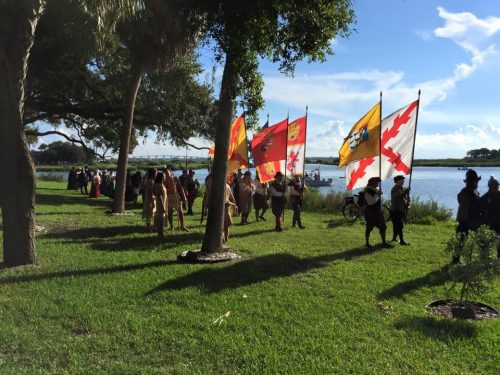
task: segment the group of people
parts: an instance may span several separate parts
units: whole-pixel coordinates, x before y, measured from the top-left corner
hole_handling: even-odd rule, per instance
[[[473,169],[466,171],[465,186],[460,192],[457,197],[459,205],[457,215],[458,226],[456,230],[464,239],[470,231],[475,231],[482,225],[486,225],[500,235],[500,200],[499,181],[492,175],[488,181],[488,190],[484,195],[480,196],[478,190],[478,184],[481,178]],[[460,254],[453,254],[452,262],[457,264],[460,260]],[[496,252],[500,258],[500,244]]]
[[[86,166],[77,170],[75,167],[72,167],[68,176],[68,180],[67,189],[70,190],[80,191],[81,194],[87,195],[91,198],[98,198],[102,195],[113,197],[115,184],[115,176],[106,170],[101,171],[97,169],[93,172]],[[90,193],[88,186],[90,182]]]
[[[274,229],[278,232],[283,231],[283,217],[285,208],[287,192],[289,195],[293,210],[292,227],[297,227],[301,229],[305,229],[301,219],[301,215],[304,193],[306,188],[302,179],[298,175],[293,177],[291,181],[286,185],[283,174],[277,171],[273,182],[269,183],[260,181],[260,178],[257,172],[254,180],[250,171],[243,173],[240,169],[238,172],[229,176],[226,182],[224,194],[225,198],[225,207],[223,231],[222,235],[223,243],[228,240],[229,232],[229,228],[233,223],[233,216],[241,216],[241,225],[249,224],[249,217],[253,208],[255,212],[255,221],[266,220],[265,215],[270,207],[275,219],[275,225]],[[212,177],[210,173],[205,180],[204,214],[208,214],[210,194],[212,186]]]
[[[162,171],[158,171],[154,168],[149,168],[144,181],[143,210],[143,217],[146,221],[147,230],[152,230],[152,223],[160,238],[164,236],[164,223],[166,218],[170,230],[174,229],[173,213],[175,209],[178,219],[178,229],[184,231],[190,231],[185,224],[183,208],[187,210],[186,215],[193,215],[192,208],[198,193],[199,184],[195,176],[195,172],[184,170],[182,174],[179,178],[172,174],[172,170],[170,166],[166,166]]]

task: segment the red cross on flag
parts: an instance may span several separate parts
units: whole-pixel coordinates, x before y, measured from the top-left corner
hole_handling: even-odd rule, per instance
[[[409,175],[411,171],[411,167],[413,160],[413,153],[415,138],[415,131],[419,101],[418,100],[400,109],[383,119],[381,127],[381,163],[379,162],[380,156],[365,158],[347,165],[346,170],[346,179],[347,189],[350,190],[366,186],[369,178],[376,177],[381,173],[380,178],[384,180],[396,175]]]

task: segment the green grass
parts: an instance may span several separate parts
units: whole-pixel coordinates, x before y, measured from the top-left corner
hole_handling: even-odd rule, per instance
[[[426,303],[446,296],[447,282],[445,243],[454,230],[454,222],[407,226],[407,238],[413,246],[368,250],[363,248],[363,226],[358,222],[348,226],[338,215],[305,213],[303,219],[307,230],[290,229],[291,211],[286,212],[286,231],[280,234],[273,233],[270,214],[267,221],[232,227],[229,245],[243,255],[239,262],[214,265],[177,264],[176,257],[182,251],[199,247],[203,234],[198,215],[189,219],[190,233],[168,232],[164,242],[146,233],[140,215],[110,218],[103,213],[109,206],[109,199],[93,200],[65,190],[64,184],[38,181],[37,221],[48,229],[37,240],[40,263],[34,266],[0,270],[0,374],[139,374],[403,374],[500,374],[500,320],[483,322],[451,321],[432,316],[424,310]],[[500,285],[497,281],[496,288],[481,298],[482,302],[500,307]],[[212,322],[229,310],[231,314],[219,325]],[[378,243],[378,236],[374,234],[372,243]]]

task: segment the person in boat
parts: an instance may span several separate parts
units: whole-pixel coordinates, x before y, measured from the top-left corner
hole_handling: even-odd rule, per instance
[[[466,173],[465,186],[457,196],[459,207],[458,205],[457,217],[458,225],[456,229],[456,233],[459,234],[463,241],[470,231],[475,231],[480,226],[481,220],[481,203],[478,191],[477,192],[478,184],[481,178],[474,169],[469,169]],[[457,253],[453,254],[452,263],[458,263],[460,260],[460,249]]]
[[[366,203],[364,212],[366,224],[365,233],[366,247],[371,248],[369,240],[372,230],[377,227],[381,236],[382,244],[384,247],[388,246],[386,240],[386,226],[382,211],[382,193],[379,187],[379,184],[381,180],[379,177],[373,177],[368,180],[368,183],[363,193],[363,198]]]
[[[232,218],[233,214],[233,210],[237,212],[238,208],[234,197],[232,192],[231,181],[229,178],[225,184],[224,212],[223,230],[222,237],[222,242],[227,243],[229,236],[229,228],[233,223]]]
[[[276,172],[274,181],[270,184],[271,202],[271,206],[273,214],[275,217],[275,230],[278,232],[282,232],[282,218],[285,206],[286,200],[286,196],[287,188],[283,180],[283,174],[280,172]]]
[[[164,176],[162,172],[158,172],[155,177],[153,188],[153,195],[155,199],[155,204],[156,212],[154,218],[154,224],[158,234],[158,238],[163,238],[164,222],[164,218],[169,209],[168,202],[168,197],[167,190],[164,184]]]
[[[403,233],[404,223],[405,216],[410,204],[409,198],[410,188],[406,188],[402,185],[404,185],[405,178],[402,174],[394,177],[394,185],[391,191],[391,198],[390,215],[393,226],[393,236],[392,241],[396,242],[399,235],[400,245],[409,245],[409,243],[405,242]]]
[[[243,178],[239,179],[239,190],[238,188],[239,196],[239,210],[241,210],[241,224],[243,225],[248,224],[248,217],[251,211],[252,207],[252,196],[255,190],[255,187],[252,180],[250,171],[246,171],[243,175]]]
[[[305,227],[302,223],[301,218],[301,214],[303,202],[303,195],[306,188],[304,184],[301,180],[299,175],[295,175],[288,185],[289,185],[290,197],[293,210],[292,227],[296,227],[296,225],[301,229],[305,229]]]
[[[157,173],[155,168],[148,168],[144,189],[143,202],[143,211],[142,216],[146,222],[147,231],[151,231],[151,222],[154,217],[155,210],[155,206],[154,187],[156,175]]]
[[[256,171],[256,176],[254,182],[255,188],[255,192],[253,196],[253,203],[257,222],[261,219],[265,221],[264,215],[269,207],[268,201],[267,196],[268,198],[268,191],[269,187],[267,183],[261,183],[259,174]]]
[[[169,226],[170,230],[173,230],[173,210],[175,209],[177,213],[178,217],[179,223],[178,229],[185,231],[189,231],[184,222],[184,216],[183,211],[181,205],[181,201],[185,201],[185,194],[183,189],[180,183],[178,178],[172,175],[171,168],[169,165],[164,170],[165,175],[164,180],[165,187],[167,191],[168,203],[168,218]]]
[[[487,225],[499,235],[500,235],[500,200],[499,181],[493,176],[491,176],[488,182],[488,192],[483,195],[480,200],[482,208],[484,215],[482,218],[482,223]],[[500,257],[500,243],[497,243],[497,257]]]

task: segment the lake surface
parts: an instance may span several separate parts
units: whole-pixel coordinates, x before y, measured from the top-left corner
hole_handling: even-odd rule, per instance
[[[442,205],[451,209],[455,212],[458,206],[457,199],[457,194],[464,186],[465,171],[461,171],[454,167],[416,167],[413,169],[412,186],[412,197],[419,197],[422,201],[433,200],[438,202]],[[332,191],[345,191],[345,184],[344,173],[344,169],[338,170],[336,166],[321,165],[321,178],[333,178],[332,186],[328,187],[318,187],[320,192],[325,193]],[[479,184],[479,191],[482,196],[487,190],[487,182],[490,176],[493,175],[500,179],[500,167],[478,167],[474,168],[482,178]],[[388,199],[391,187],[393,186],[393,180],[382,182],[382,188]],[[206,169],[196,169],[196,176],[202,184],[208,173]],[[317,164],[308,164],[305,168],[311,170],[316,168]],[[68,172],[54,172],[63,175],[66,179]],[[37,172],[38,177],[39,176],[50,172]],[[180,172],[176,172],[175,175],[180,175]]]

